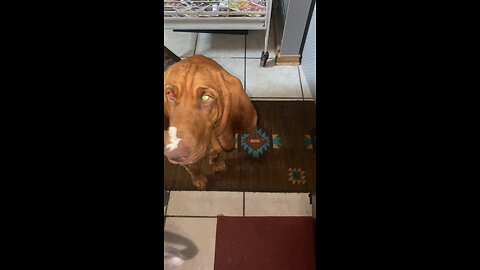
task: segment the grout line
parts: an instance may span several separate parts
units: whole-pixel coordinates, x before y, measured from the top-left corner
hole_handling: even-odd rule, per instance
[[[243,58],[246,58],[247,42],[247,38],[249,34],[251,34],[250,30],[249,32],[248,30],[246,35],[244,35],[244,53]]]
[[[197,54],[196,53],[197,44],[198,44],[199,33],[196,33],[196,37],[195,42],[193,55]]]

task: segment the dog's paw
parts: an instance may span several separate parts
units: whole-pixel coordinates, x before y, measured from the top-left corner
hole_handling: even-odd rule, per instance
[[[211,165],[213,169],[214,172],[217,173],[223,173],[225,172],[227,167],[226,166],[225,161],[222,160],[217,162],[216,163]]]
[[[194,179],[193,180],[193,184],[197,189],[202,191],[206,190],[208,180],[205,176],[200,178]]]

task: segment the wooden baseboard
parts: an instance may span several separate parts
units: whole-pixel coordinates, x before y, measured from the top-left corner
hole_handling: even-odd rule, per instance
[[[300,55],[278,55],[276,58],[276,65],[287,65],[296,66],[300,65]]]

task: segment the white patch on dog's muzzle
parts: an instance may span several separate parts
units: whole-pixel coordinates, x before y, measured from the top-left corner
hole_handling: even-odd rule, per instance
[[[182,139],[178,138],[176,134],[177,134],[177,128],[172,126],[170,127],[169,127],[168,131],[170,143],[166,145],[166,149],[167,147],[168,151],[172,151],[176,149],[177,148],[179,143]]]

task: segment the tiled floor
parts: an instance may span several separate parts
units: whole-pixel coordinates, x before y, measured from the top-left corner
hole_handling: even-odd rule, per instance
[[[202,54],[213,59],[223,66],[226,70],[239,78],[242,82],[246,91],[252,100],[313,100],[300,66],[274,66],[275,51],[275,47],[273,35],[273,31],[270,32],[268,48],[269,54],[269,59],[265,67],[259,67],[261,54],[264,48],[265,31],[249,31],[249,35],[243,35],[175,32],[171,30],[164,29],[164,45],[177,55],[182,58],[188,57],[197,54]]]
[[[215,250],[216,222],[217,215],[234,216],[312,216],[312,207],[310,203],[309,193],[262,193],[240,192],[186,191],[172,191],[165,212],[165,224],[164,229],[165,245],[179,249],[185,257],[185,262],[178,269],[187,269],[192,270],[199,269],[213,269]]]

